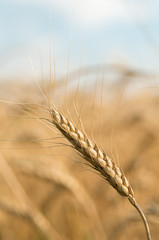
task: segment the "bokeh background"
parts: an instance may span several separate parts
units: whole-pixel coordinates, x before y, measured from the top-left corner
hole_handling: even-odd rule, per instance
[[[152,235],[152,239],[157,240],[159,233],[159,192],[158,188],[159,172],[159,110],[159,77],[158,73],[159,61],[159,26],[158,1],[152,0],[127,1],[121,0],[78,1],[54,0],[39,1],[1,0],[0,7],[0,174],[0,239],[7,240],[47,239],[86,240],[92,239],[111,240],[130,240],[146,239],[143,224],[138,214],[126,199],[122,197],[87,165],[81,157],[73,150],[50,123],[43,119],[51,119],[48,109],[48,102],[51,96],[55,104],[62,112],[82,129],[79,123],[78,112],[87,133],[97,144],[103,147],[125,173],[134,190],[137,201],[145,213],[149,223]]]

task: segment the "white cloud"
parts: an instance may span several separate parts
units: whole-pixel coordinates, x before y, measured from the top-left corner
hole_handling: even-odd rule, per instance
[[[80,1],[76,0],[73,1],[69,0],[68,1],[62,0],[58,0],[60,1],[55,1],[58,7],[64,8],[68,10],[72,10],[74,14],[74,17],[77,17],[80,21],[84,21],[86,24],[98,24],[104,21],[108,21],[108,22],[118,18],[122,18],[125,17],[125,13],[121,3],[121,1],[109,0],[84,0]]]
[[[55,9],[55,7],[58,11],[63,13],[67,17],[72,15],[73,12],[73,19],[74,19],[81,23],[81,21],[85,25],[94,25],[92,24],[98,25],[104,22],[109,23],[113,21],[117,21],[120,19],[127,18],[127,13],[125,12],[125,8],[122,0],[70,0],[14,0],[17,2],[21,3],[39,5],[47,7],[50,9]]]
[[[124,21],[124,22],[133,21],[133,18],[137,18],[137,22],[138,21],[144,22],[153,18],[158,14],[157,9],[153,7],[154,4],[144,0],[128,0],[130,1],[124,0],[7,0],[9,1],[27,4],[28,5],[35,5],[45,7],[49,10],[55,10],[59,13],[61,13],[64,17],[71,18],[73,13],[73,20],[81,24],[81,23],[88,27],[93,27],[98,26],[102,24],[109,24],[113,22]]]

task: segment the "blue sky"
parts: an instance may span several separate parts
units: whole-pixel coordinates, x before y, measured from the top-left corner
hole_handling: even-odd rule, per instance
[[[51,17],[52,53],[53,56],[53,46],[55,42],[55,54],[57,73],[65,73],[67,68],[69,42],[71,42],[70,55],[70,70],[80,67],[80,60],[82,55],[82,66],[92,64],[120,62],[127,63],[132,66],[150,71],[154,71],[158,72],[159,66],[159,1],[155,0],[111,0],[113,1],[105,0],[83,0],[79,1],[75,0],[31,0],[1,0],[0,15],[0,78],[3,79],[10,77],[16,77],[22,75],[29,78],[32,74],[31,64],[30,63],[30,58],[37,74],[40,74],[40,59],[41,59],[45,74],[49,75],[49,34],[50,36],[49,20]]]

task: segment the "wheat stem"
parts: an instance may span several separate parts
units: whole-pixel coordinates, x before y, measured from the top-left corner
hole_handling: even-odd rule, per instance
[[[147,240],[151,240],[151,236],[149,226],[146,218],[143,212],[137,203],[134,197],[130,196],[128,198],[130,202],[136,209],[139,213],[143,221],[145,227],[147,238]]]

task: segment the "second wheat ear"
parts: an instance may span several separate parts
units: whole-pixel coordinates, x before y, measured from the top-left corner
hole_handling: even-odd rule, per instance
[[[147,238],[147,240],[151,240],[150,232],[148,224],[146,218],[144,214],[136,202],[134,195],[134,193],[128,181],[123,172],[120,171],[120,170],[114,161],[108,157],[106,153],[101,149],[93,142],[90,140],[86,134],[77,129],[77,127],[62,114],[58,111],[52,108],[50,111],[53,124],[72,145],[80,154],[84,159],[90,163],[91,167],[92,167],[101,174],[104,179],[115,189],[116,189],[119,194],[125,197],[127,197],[130,202],[137,210],[142,218],[145,227]]]

